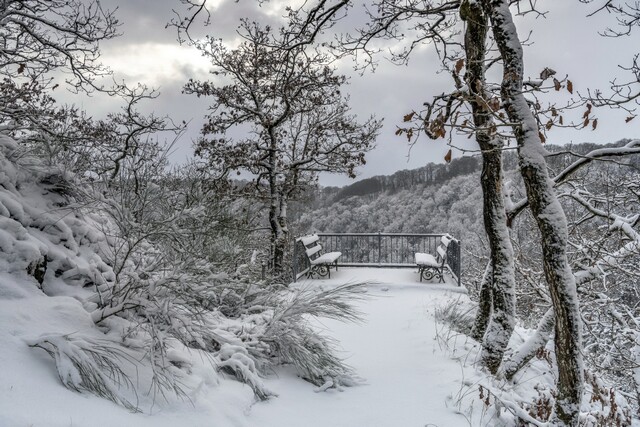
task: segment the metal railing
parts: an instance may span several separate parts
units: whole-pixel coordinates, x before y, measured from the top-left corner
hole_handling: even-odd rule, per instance
[[[351,267],[377,267],[392,268],[415,267],[415,253],[420,252],[435,254],[441,238],[444,234],[405,234],[383,233],[317,233],[324,252],[340,251],[342,255],[338,261],[338,266]],[[447,250],[447,267],[459,286],[461,268],[460,241],[454,238],[450,243]],[[305,254],[305,249],[301,242],[297,242],[294,247],[293,260],[293,274],[296,279],[309,269],[309,261]]]

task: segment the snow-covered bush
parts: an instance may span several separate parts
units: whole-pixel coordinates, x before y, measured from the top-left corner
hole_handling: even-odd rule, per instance
[[[436,312],[436,317],[442,325],[436,337],[442,349],[446,349],[461,365],[461,370],[465,378],[460,391],[452,402],[460,412],[466,414],[471,425],[486,425],[528,427],[532,426],[547,427],[554,425],[551,419],[556,397],[557,368],[555,362],[553,345],[549,343],[537,351],[531,361],[511,379],[506,379],[502,370],[495,376],[490,375],[483,367],[480,361],[480,344],[468,337],[461,336],[465,329],[464,325],[469,325],[469,312],[473,310],[474,304],[464,296],[440,306]],[[624,392],[608,385],[592,371],[585,369],[586,387],[580,410],[580,426],[591,427],[614,427],[631,425],[633,409]],[[507,357],[515,352],[535,331],[518,327],[510,344]]]
[[[202,374],[202,360],[208,361],[208,375],[231,375],[250,386],[259,400],[275,395],[264,387],[262,379],[276,364],[292,364],[302,377],[323,388],[352,384],[352,371],[336,356],[329,339],[317,333],[309,319],[319,316],[352,321],[358,318],[348,301],[359,293],[357,284],[324,292],[300,291],[260,280],[261,266],[256,262],[255,239],[240,230],[243,222],[250,222],[249,215],[235,215],[243,207],[227,204],[213,191],[204,191],[193,169],[167,172],[166,151],[151,141],[121,161],[118,175],[112,179],[91,178],[53,169],[8,138],[0,136],[0,298],[47,298],[51,321],[37,324],[25,338],[27,345],[46,351],[54,360],[61,383],[74,391],[94,393],[135,411],[145,401],[173,395],[189,397],[201,382],[192,377]],[[17,286],[29,288],[18,293]]]

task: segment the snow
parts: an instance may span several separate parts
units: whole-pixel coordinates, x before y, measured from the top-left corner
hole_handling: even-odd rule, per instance
[[[342,254],[341,252],[331,252],[323,254],[316,259],[310,260],[311,264],[321,264],[332,263],[336,261]]]
[[[436,307],[465,290],[452,284],[419,283],[416,269],[360,269],[339,269],[330,280],[312,280],[296,284],[330,287],[356,280],[369,282],[367,293],[372,297],[357,303],[366,317],[359,325],[326,320],[316,325],[337,340],[342,355],[364,381],[361,385],[318,393],[315,387],[297,377],[291,369],[281,368],[263,380],[266,387],[278,396],[257,404],[249,387],[231,379],[217,379],[215,375],[207,374],[206,363],[191,369],[204,380],[189,396],[191,402],[178,400],[160,401],[137,415],[104,399],[69,391],[61,384],[53,362],[43,350],[28,347],[27,343],[54,331],[59,334],[96,334],[90,317],[78,301],[69,297],[45,297],[26,277],[21,281],[14,276],[0,275],[0,375],[0,426],[29,425],[37,426],[212,426],[277,427],[320,426],[449,426],[466,425],[465,418],[450,406],[450,401],[462,388],[460,365],[441,350],[435,339],[437,332],[433,314]]]
[[[439,265],[433,255],[426,253],[416,253],[415,256],[415,263],[418,265],[425,265],[438,267]]]
[[[318,241],[319,239],[319,237],[315,234],[313,235],[303,236],[298,239],[300,241],[306,246],[308,246]]]

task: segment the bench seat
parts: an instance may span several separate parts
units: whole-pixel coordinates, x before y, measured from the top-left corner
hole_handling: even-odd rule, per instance
[[[433,267],[439,267],[439,265],[436,259],[433,255],[426,253],[416,253],[415,256],[415,262],[418,266]]]
[[[331,252],[323,254],[316,259],[310,260],[311,265],[312,264],[332,264],[343,254],[340,252]]]

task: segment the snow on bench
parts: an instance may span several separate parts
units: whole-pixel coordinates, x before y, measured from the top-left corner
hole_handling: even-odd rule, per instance
[[[429,280],[435,277],[439,279],[439,282],[444,282],[444,270],[446,263],[448,244],[454,239],[448,235],[443,235],[437,249],[435,256],[428,253],[415,253],[415,262],[419,269],[420,277],[420,281],[424,280]]]
[[[311,278],[316,274],[321,277],[328,276],[330,279],[330,270],[333,266],[336,270],[338,269],[337,264],[338,258],[343,254],[340,252],[336,252],[322,253],[322,246],[318,243],[319,237],[315,235],[302,236],[296,240],[301,241],[305,248],[305,253],[311,265],[307,273],[307,277]]]

